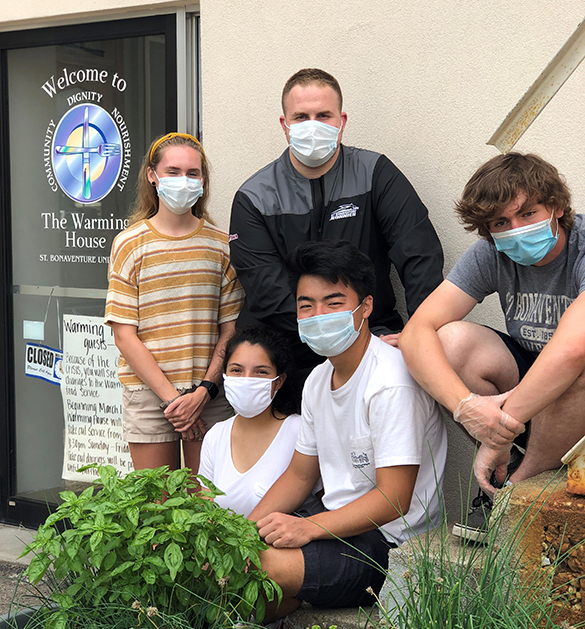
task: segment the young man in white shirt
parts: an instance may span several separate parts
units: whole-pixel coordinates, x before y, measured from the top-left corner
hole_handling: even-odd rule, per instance
[[[296,608],[304,600],[320,607],[348,607],[371,604],[374,599],[366,590],[369,586],[377,594],[384,581],[389,546],[440,522],[440,492],[447,447],[446,432],[435,402],[410,376],[399,351],[370,334],[368,322],[373,306],[375,275],[373,264],[358,248],[345,241],[305,242],[287,256],[285,264],[296,299],[300,339],[328,360],[315,368],[307,380],[303,391],[302,422],[292,463],[249,516],[270,548],[261,554],[262,567],[283,589],[283,603],[268,609],[267,620],[282,617]],[[320,474],[323,481],[325,511],[302,518],[291,515],[309,494]]]

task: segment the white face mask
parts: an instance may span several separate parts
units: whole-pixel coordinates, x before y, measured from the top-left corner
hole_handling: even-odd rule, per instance
[[[273,379],[233,376],[229,376],[223,374],[225,397],[237,414],[248,419],[257,416],[270,406],[276,393],[272,394],[272,384],[279,376]]]
[[[302,122],[294,124],[289,127],[289,134],[290,148],[293,154],[300,162],[309,167],[319,167],[325,163],[330,159],[337,149],[338,139],[341,129],[315,120],[307,120]]]
[[[200,179],[185,176],[169,177],[159,177],[154,173],[159,182],[158,193],[164,204],[170,211],[178,215],[184,214],[190,211],[197,201],[203,195],[203,185]]]

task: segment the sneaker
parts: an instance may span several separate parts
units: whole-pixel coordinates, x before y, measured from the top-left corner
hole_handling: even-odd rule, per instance
[[[469,541],[483,542],[487,536],[489,519],[493,508],[493,501],[487,494],[480,489],[478,495],[472,502],[472,507],[465,521],[461,523],[455,523],[452,530],[453,535]],[[501,488],[507,484],[507,480],[516,470],[524,458],[525,450],[513,443],[510,455],[510,460],[507,469],[507,477],[504,483],[497,483],[495,477],[495,471],[490,480],[494,487]]]
[[[488,532],[488,526],[489,520],[493,506],[493,503],[489,496],[480,490],[477,497],[473,499],[471,510],[463,522],[454,524],[452,531],[453,535],[469,541],[480,542],[484,542]]]

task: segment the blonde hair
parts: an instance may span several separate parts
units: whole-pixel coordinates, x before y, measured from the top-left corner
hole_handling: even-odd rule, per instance
[[[192,208],[193,215],[208,222],[213,223],[208,214],[206,207],[209,196],[209,166],[201,143],[194,137],[188,134],[174,132],[161,137],[154,141],[149,148],[143,160],[136,185],[136,198],[130,209],[129,224],[134,224],[144,219],[152,218],[158,211],[159,203],[157,191],[148,179],[148,168],[155,171],[162,158],[164,150],[170,146],[185,146],[193,148],[200,154],[202,165],[202,177],[204,181],[203,194]]]

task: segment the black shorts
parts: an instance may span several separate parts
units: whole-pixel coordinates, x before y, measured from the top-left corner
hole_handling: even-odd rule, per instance
[[[522,380],[536,359],[538,354],[530,351],[521,346],[517,341],[505,333],[486,326],[497,334],[502,340],[512,355],[517,365],[519,373],[519,381]]]
[[[371,606],[375,601],[375,597],[365,591],[369,586],[377,595],[385,581],[388,564],[388,550],[397,546],[388,542],[382,533],[378,529],[342,540],[337,539],[312,541],[301,548],[304,557],[305,569],[303,584],[297,598],[319,607],[328,608]]]
[[[530,351],[521,346],[517,341],[505,333],[501,332],[490,327],[502,340],[516,362],[519,374],[519,381],[521,381],[524,377],[536,359],[538,354]],[[530,426],[530,421],[526,423],[526,431],[515,438],[514,443],[525,449],[528,438]]]

